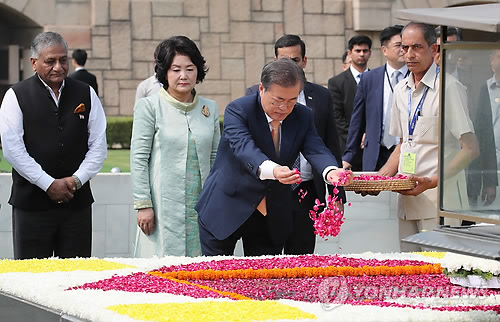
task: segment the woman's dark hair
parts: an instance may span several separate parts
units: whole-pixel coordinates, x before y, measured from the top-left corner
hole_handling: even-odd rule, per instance
[[[155,60],[155,67],[156,77],[160,83],[162,83],[164,88],[168,89],[168,82],[166,76],[167,71],[170,69],[174,58],[177,54],[188,56],[196,67],[197,69],[197,78],[196,83],[199,83],[203,81],[208,70],[205,64],[206,62],[195,43],[185,36],[174,36],[165,40],[158,45]]]

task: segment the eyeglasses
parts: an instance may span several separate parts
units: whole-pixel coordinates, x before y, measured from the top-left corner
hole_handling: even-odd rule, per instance
[[[294,99],[287,101],[278,101],[274,99],[273,99],[271,103],[274,107],[276,107],[280,108],[285,107],[285,106],[289,108],[294,106],[296,104],[297,100],[298,99]]]

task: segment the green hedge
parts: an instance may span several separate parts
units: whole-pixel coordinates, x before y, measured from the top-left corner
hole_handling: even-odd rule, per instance
[[[132,132],[133,116],[126,116],[124,117],[107,117],[107,126],[106,135],[107,139],[108,147],[113,148],[129,148],[130,146]]]
[[[106,134],[108,146],[110,148],[124,148],[128,149],[130,146],[132,132],[133,116],[126,116],[124,117],[107,117],[107,129]],[[220,127],[222,133],[223,121],[223,116],[220,116]]]

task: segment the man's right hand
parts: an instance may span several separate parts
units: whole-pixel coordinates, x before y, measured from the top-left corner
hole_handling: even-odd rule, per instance
[[[299,173],[298,173],[294,170],[290,170],[290,168],[286,166],[276,166],[273,170],[273,174],[274,176],[280,183],[285,184],[291,184],[298,183],[302,182],[302,180]]]
[[[484,188],[483,186],[482,196],[481,198],[484,204],[484,206],[487,206],[493,203],[496,198],[496,187],[494,186],[488,187],[490,186],[485,186]]]
[[[62,179],[55,179],[52,184],[51,184],[47,190],[47,193],[50,199],[58,203],[66,203],[70,201],[74,196],[73,192],[70,187],[67,183],[65,178],[60,178]]]

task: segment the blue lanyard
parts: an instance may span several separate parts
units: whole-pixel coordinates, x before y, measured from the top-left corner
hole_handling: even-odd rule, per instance
[[[410,88],[408,92],[408,113],[409,117],[408,122],[409,141],[412,141],[414,132],[418,118],[419,116],[429,88],[426,84],[425,87],[423,94],[418,104],[414,113],[413,117],[411,117],[411,97],[412,89]],[[439,66],[436,66],[436,78],[440,71]]]

